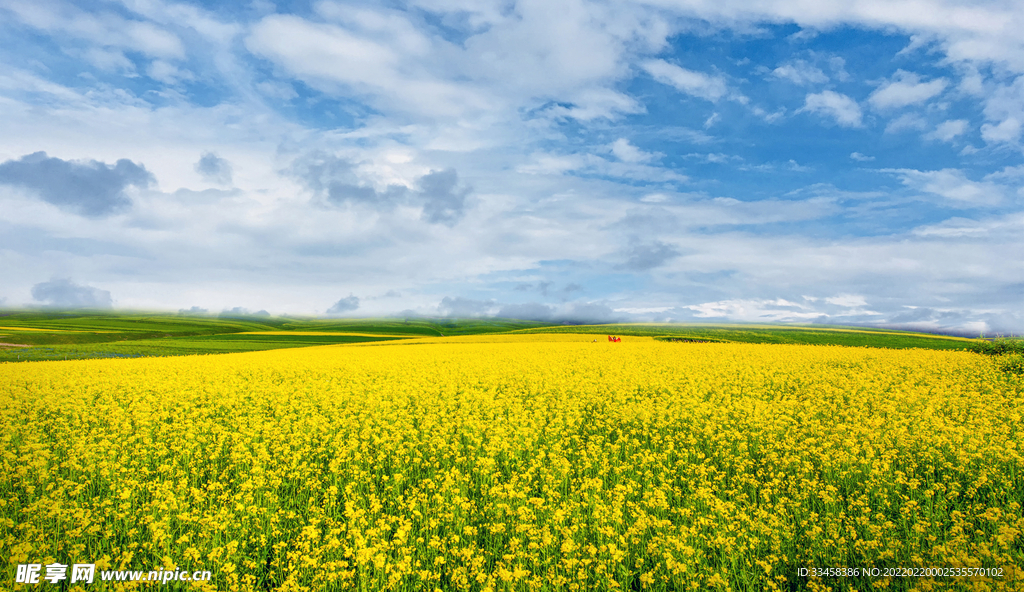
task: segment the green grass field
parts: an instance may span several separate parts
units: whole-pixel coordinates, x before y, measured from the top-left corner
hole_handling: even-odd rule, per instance
[[[206,354],[226,353],[422,337],[464,335],[511,331],[544,326],[538,322],[506,320],[397,319],[308,319],[284,317],[245,317],[223,318],[204,316],[187,316],[164,313],[117,313],[88,311],[0,311],[0,351],[0,362]]]
[[[509,319],[385,318],[373,319],[327,319],[284,317],[232,317],[192,316],[168,313],[16,310],[0,312],[0,362],[182,355],[226,353],[411,338],[496,333],[566,332],[626,336],[648,336],[681,343],[700,341],[743,343],[806,344],[878,347],[897,349],[914,348],[951,350],[968,349],[982,353],[1005,353],[985,340],[860,327],[718,324],[651,324],[557,325]]]

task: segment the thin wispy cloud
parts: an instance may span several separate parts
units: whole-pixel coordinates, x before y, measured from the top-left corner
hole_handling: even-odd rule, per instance
[[[728,90],[725,80],[721,77],[687,69],[663,60],[652,60],[642,63],[641,67],[656,80],[689,95],[715,102],[727,94]]]
[[[772,75],[777,78],[789,81],[794,84],[802,86],[811,85],[819,85],[829,82],[829,77],[819,68],[803,60],[794,60],[794,61],[784,64],[776,68],[772,71]]]
[[[811,93],[806,96],[804,105],[801,110],[819,115],[832,120],[837,124],[844,127],[860,127],[862,123],[862,110],[855,100],[846,95],[828,90],[817,93]]]
[[[887,81],[871,94],[868,101],[874,108],[884,110],[894,109],[923,103],[937,96],[949,85],[945,77],[925,82],[920,76],[914,73],[898,70],[893,76],[892,80]]]
[[[948,120],[939,124],[933,132],[925,135],[926,138],[933,139],[945,142],[951,142],[956,138],[964,134],[968,129],[969,122],[964,119],[959,119],[955,120]]]

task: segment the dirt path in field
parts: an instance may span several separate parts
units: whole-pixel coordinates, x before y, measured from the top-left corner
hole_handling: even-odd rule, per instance
[[[8,343],[4,343],[0,342],[0,347],[33,347],[30,345],[18,344]]]

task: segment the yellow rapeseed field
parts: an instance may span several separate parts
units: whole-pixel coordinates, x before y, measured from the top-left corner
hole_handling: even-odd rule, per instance
[[[0,424],[3,438],[0,480],[0,558],[6,562],[0,588],[30,589],[14,583],[15,566],[27,563],[97,563],[97,569],[207,569],[214,578],[193,590],[565,590],[1020,589],[1024,550],[1021,376],[999,372],[987,357],[962,352],[772,345],[665,343],[643,338],[593,342],[594,335],[531,335],[425,339],[213,356],[0,364]],[[1004,569],[1003,577],[801,577],[800,568],[861,568],[988,567]],[[124,589],[134,585],[96,582],[85,590]]]

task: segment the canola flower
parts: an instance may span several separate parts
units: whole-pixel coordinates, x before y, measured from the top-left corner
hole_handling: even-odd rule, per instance
[[[1,586],[31,589],[14,583],[14,565],[30,562],[95,562],[98,569],[210,569],[214,580],[187,586],[192,590],[723,590],[1020,589],[1023,554],[1022,377],[999,371],[988,358],[964,352],[741,344],[670,344],[642,338],[594,343],[592,334],[440,338],[199,357],[0,364],[0,463],[0,557],[7,562]],[[799,578],[799,567],[1001,567],[1003,578]],[[142,588],[140,584],[94,583],[89,590]]]

